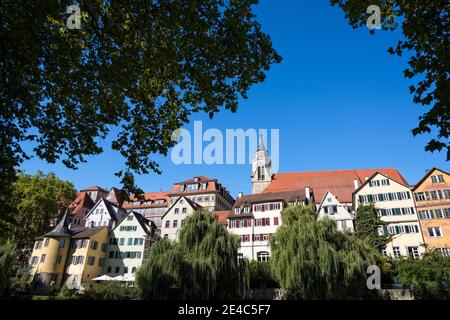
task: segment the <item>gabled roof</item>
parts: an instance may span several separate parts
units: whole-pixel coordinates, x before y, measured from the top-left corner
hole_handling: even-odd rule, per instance
[[[395,181],[400,184],[409,189],[409,187],[407,184],[403,183],[391,178],[388,176],[384,174],[379,172],[375,172],[375,173],[365,180],[364,182],[359,188],[354,191],[354,195],[355,194],[358,192],[370,182],[375,176],[380,175],[385,176],[383,177],[389,178]]]
[[[123,203],[123,197],[120,190],[114,187],[113,187],[108,194],[106,198],[109,201],[119,206],[121,206]]]
[[[150,220],[149,220],[142,215],[134,211],[130,211],[129,213],[125,215],[123,219],[118,223],[114,229],[114,230],[118,228],[122,223],[122,222],[126,221],[126,220],[129,215],[133,215],[138,222],[142,228],[146,233],[151,233],[152,229],[156,229],[157,228],[154,222]]]
[[[104,198],[100,198],[95,205],[89,212],[86,216],[85,219],[87,219],[101,202],[103,202],[108,213],[114,221],[119,221],[116,212],[113,208],[117,208],[117,211],[122,211],[125,215],[126,211],[125,210],[115,204]]]
[[[306,172],[279,173],[274,175],[272,181],[262,193],[278,192],[303,189],[310,186],[314,195],[315,199],[322,199],[326,192],[330,191],[342,203],[352,203],[352,195],[355,190],[353,181],[357,180],[359,185],[365,182],[365,179],[371,177],[375,172],[379,172],[400,183],[407,185],[407,182],[395,168],[382,168],[379,169],[345,170]]]
[[[95,204],[90,197],[86,192],[79,192],[77,195],[76,199],[69,205],[69,209],[71,210],[71,214],[73,215],[77,215],[83,208],[86,209],[91,209],[93,208]]]
[[[200,205],[194,202],[185,196],[181,196],[177,198],[177,199],[165,213],[161,218],[161,219],[165,219],[164,218],[178,202],[182,199],[184,199],[191,207],[193,209],[196,211],[196,210],[200,210],[204,208]]]
[[[429,178],[429,176],[433,174],[433,172],[437,171],[441,171],[443,173],[447,175],[450,175],[450,173],[447,172],[441,169],[434,167],[427,171],[427,172],[423,178],[418,182],[416,184],[413,188],[412,190],[415,191],[425,180]]]

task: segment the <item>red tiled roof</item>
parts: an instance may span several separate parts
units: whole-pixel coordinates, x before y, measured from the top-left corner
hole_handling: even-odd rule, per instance
[[[69,209],[71,210],[71,214],[73,215],[77,215],[82,209],[92,209],[95,204],[94,203],[90,197],[88,196],[86,192],[79,192],[77,195],[76,199],[69,205]]]
[[[271,184],[262,192],[264,193],[303,189],[307,186],[311,188],[315,199],[319,200],[323,198],[327,191],[332,192],[340,202],[347,203],[352,203],[352,194],[355,190],[354,185],[354,180],[358,180],[358,186],[365,182],[365,180],[377,172],[381,173],[398,182],[407,185],[407,182],[395,168],[383,168],[381,169],[347,170],[322,171],[312,172],[303,172],[279,173],[274,175]]]
[[[214,212],[218,218],[219,223],[224,224],[222,225],[226,225],[228,224],[227,219],[230,213],[230,211],[216,211]]]
[[[219,187],[219,183],[218,183],[217,179],[213,179],[203,176],[198,176],[191,179],[181,182],[175,183],[172,188],[171,195],[198,193],[211,192],[218,191]],[[200,184],[198,190],[194,190],[188,191],[186,187],[184,192],[181,192],[181,185],[186,185],[188,184]],[[207,187],[205,191],[203,188],[202,183],[207,183]],[[196,183],[195,178],[199,179]]]
[[[161,192],[151,192],[145,193],[141,196],[143,197],[139,206],[132,203],[138,201],[135,196],[130,196],[130,201],[126,202],[124,202],[122,206],[127,209],[136,208],[141,208],[162,207],[168,207],[169,205],[169,199],[168,195],[169,193],[168,191],[165,191]],[[153,202],[157,200],[163,200],[166,202],[163,204],[159,204],[153,203]],[[151,205],[147,203],[144,202],[149,202],[147,201],[152,201]]]

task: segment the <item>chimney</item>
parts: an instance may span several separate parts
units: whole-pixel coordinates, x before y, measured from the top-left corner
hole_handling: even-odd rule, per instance
[[[359,187],[359,184],[357,179],[354,179],[354,188],[356,191]]]
[[[305,189],[305,194],[307,199],[310,199],[311,197],[310,187],[308,186],[306,186]]]
[[[243,192],[239,192],[237,198],[239,198],[243,197]]]

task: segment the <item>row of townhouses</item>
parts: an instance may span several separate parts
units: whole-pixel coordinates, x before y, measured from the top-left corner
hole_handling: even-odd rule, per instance
[[[418,259],[425,251],[438,250],[449,256],[450,240],[450,174],[434,167],[414,186],[409,185],[398,171],[392,168],[281,173],[272,174],[271,160],[261,138],[252,166],[252,194],[244,195],[240,192],[235,200],[225,187],[216,179],[200,176],[184,181],[175,183],[171,191],[146,193],[139,197],[131,196],[129,201],[124,201],[120,191],[115,188],[108,190],[95,186],[81,190],[63,218],[52,231],[36,239],[30,262],[32,269],[32,279],[36,289],[59,288],[64,282],[77,288],[92,281],[111,280],[133,282],[137,271],[142,264],[145,254],[158,237],[176,241],[179,231],[189,216],[197,210],[204,209],[211,211],[217,216],[219,222],[227,226],[228,230],[240,238],[241,244],[238,258],[246,258],[266,262],[270,256],[269,239],[282,223],[281,211],[291,204],[303,204],[312,206],[316,211],[318,219],[329,217],[342,232],[351,232],[355,230],[355,214],[360,205],[374,204],[380,217],[387,225],[379,233],[390,233],[392,241],[383,249],[383,254],[395,258],[407,255]]]

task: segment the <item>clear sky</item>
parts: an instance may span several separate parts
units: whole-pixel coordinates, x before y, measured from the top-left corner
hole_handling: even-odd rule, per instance
[[[242,100],[237,113],[222,110],[212,121],[202,114],[195,115],[191,120],[202,120],[204,129],[215,128],[220,130],[240,128],[280,129],[280,172],[395,167],[400,171],[410,184],[416,183],[423,175],[426,169],[434,166],[449,170],[450,165],[445,160],[445,152],[433,154],[423,151],[429,136],[413,137],[410,131],[418,124],[418,116],[427,110],[423,107],[413,104],[408,88],[411,82],[403,78],[403,71],[406,66],[406,57],[400,58],[387,54],[387,48],[399,41],[401,34],[377,31],[372,37],[367,28],[353,30],[345,20],[341,10],[330,6],[327,0],[265,0],[256,7],[256,12],[265,32],[271,35],[274,46],[283,57],[282,63],[272,67],[265,82],[253,87],[247,100]],[[145,191],[171,190],[172,184],[198,175],[218,178],[235,196],[239,192],[249,193],[251,189],[251,165],[176,165],[168,158],[157,157],[163,171],[162,175],[152,174],[137,177],[136,182]],[[50,165],[37,159],[26,161],[21,168],[29,174],[39,169],[45,172],[54,171],[60,178],[72,181],[77,189],[97,184],[105,188],[121,185],[114,173],[122,169],[123,161],[120,155],[110,150],[108,142],[104,142],[104,154],[91,157],[75,171],[66,168],[61,164]]]

